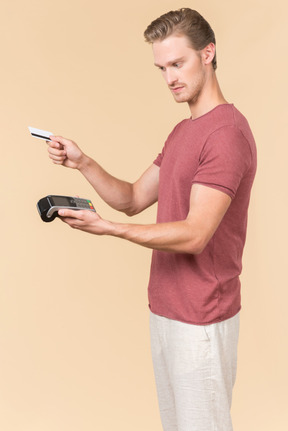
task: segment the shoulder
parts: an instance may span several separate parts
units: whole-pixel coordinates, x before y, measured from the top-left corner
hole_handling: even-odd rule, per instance
[[[182,120],[178,123],[175,125],[170,134],[171,135],[172,135],[176,132],[183,130],[185,130],[188,126],[189,128],[190,120],[188,119],[184,119]]]
[[[208,142],[221,145],[221,149],[225,148],[230,151],[238,151],[242,153],[245,153],[251,157],[256,157],[256,146],[253,134],[246,118],[232,103],[228,105],[223,105],[223,109],[218,111],[218,116],[222,111],[222,116],[220,121],[214,123],[214,128],[208,136],[207,141]]]
[[[174,127],[168,136],[166,140],[165,145],[166,146],[178,139],[180,138],[181,140],[181,136],[187,135],[188,132],[189,134],[189,119],[184,119],[174,126]]]

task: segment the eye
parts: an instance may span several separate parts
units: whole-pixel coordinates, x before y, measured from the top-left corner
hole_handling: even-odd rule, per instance
[[[174,62],[173,67],[178,68],[182,67],[181,66],[181,63],[175,63]]]
[[[165,67],[163,67],[159,66],[158,68],[160,69],[158,70],[165,71]]]

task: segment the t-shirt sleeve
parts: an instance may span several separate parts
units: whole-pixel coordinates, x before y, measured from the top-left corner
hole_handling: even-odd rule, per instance
[[[241,180],[249,168],[251,163],[251,150],[248,142],[240,130],[234,126],[226,126],[219,129],[209,136],[204,146],[200,155],[199,165],[197,170],[193,179],[193,183],[203,184],[217,189],[226,193],[233,199],[240,184]]]
[[[177,124],[168,136],[162,149],[161,153],[159,153],[157,157],[154,161],[153,163],[157,166],[160,167],[165,154],[166,149],[169,145],[174,134],[176,129],[180,126],[182,122],[178,124]]]
[[[160,167],[164,156],[164,153],[165,147],[163,147],[162,152],[158,154],[157,158],[155,159],[153,163],[157,166]]]

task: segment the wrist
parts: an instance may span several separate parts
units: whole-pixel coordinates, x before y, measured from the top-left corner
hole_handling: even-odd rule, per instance
[[[129,227],[125,224],[118,223],[105,221],[109,224],[105,225],[107,226],[107,233],[108,235],[124,239],[128,239],[125,235],[127,231],[127,227]]]
[[[90,157],[83,153],[77,165],[77,169],[82,173],[89,167],[90,161],[91,160]]]

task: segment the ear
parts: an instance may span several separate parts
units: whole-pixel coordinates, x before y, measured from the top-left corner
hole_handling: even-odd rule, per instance
[[[211,64],[213,59],[215,55],[216,49],[215,44],[211,42],[211,43],[204,48],[201,52],[202,60],[204,65],[206,65]]]

